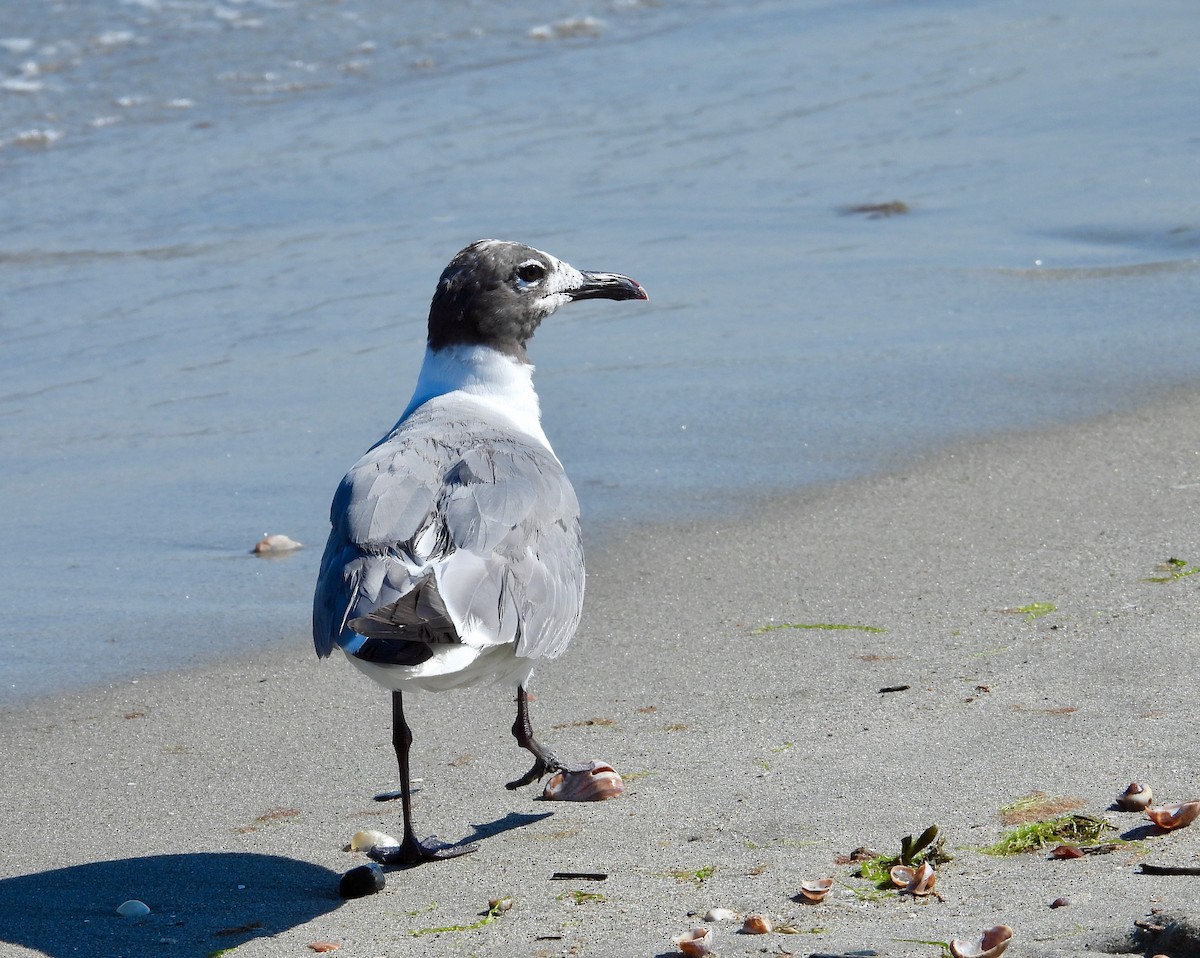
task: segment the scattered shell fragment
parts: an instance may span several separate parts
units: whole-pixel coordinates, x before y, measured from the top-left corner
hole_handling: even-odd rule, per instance
[[[904,891],[914,895],[921,896],[933,894],[936,883],[936,875],[932,865],[926,862],[917,868],[905,865],[897,865],[892,867],[889,873],[892,883]]]
[[[744,934],[757,935],[770,933],[773,929],[773,925],[769,916],[760,913],[747,915],[744,920],[741,931]]]
[[[800,891],[805,901],[815,903],[822,902],[834,885],[834,879],[830,877],[808,880],[800,884]]]
[[[742,916],[738,913],[729,909],[717,907],[709,910],[704,916],[703,920],[707,922],[716,922],[740,919]]]
[[[1064,897],[1058,897],[1048,904],[1051,909],[1055,909],[1067,906],[1070,903],[1068,899]]]
[[[488,905],[489,912],[500,913],[511,911],[514,901],[513,897],[489,898]]]
[[[1076,859],[1084,857],[1084,851],[1079,846],[1070,844],[1060,844],[1051,850],[1050,855],[1056,859]]]
[[[148,905],[139,900],[133,899],[124,902],[116,908],[117,913],[123,917],[135,918],[144,916],[150,914],[151,910]]]
[[[546,784],[542,797],[547,800],[562,801],[600,801],[621,796],[624,791],[624,784],[619,774],[608,763],[593,761],[580,770],[566,770],[555,773]]]
[[[302,543],[281,534],[269,534],[257,543],[252,550],[255,555],[284,553],[302,548]]]
[[[316,941],[308,944],[308,948],[313,951],[319,953],[326,953],[340,950],[340,944],[327,941]]]
[[[1165,830],[1171,830],[1189,825],[1200,815],[1200,799],[1188,802],[1154,807],[1148,807],[1145,811],[1147,816],[1155,825]]]
[[[380,891],[385,887],[386,879],[383,870],[379,864],[370,863],[349,870],[342,877],[338,886],[338,893],[345,898],[358,898],[373,894]]]
[[[698,958],[712,953],[713,937],[712,928],[698,927],[675,938],[674,943],[680,952],[689,958]]]
[[[367,852],[373,847],[386,847],[399,846],[400,842],[392,836],[377,830],[362,830],[355,833],[351,839],[349,850],[355,852]]]
[[[1143,811],[1151,805],[1153,794],[1150,787],[1133,781],[1128,787],[1116,797],[1115,804],[1124,811]]]
[[[977,941],[969,941],[962,939],[952,939],[949,943],[949,949],[954,958],[998,958],[1006,949],[1013,935],[1012,929],[1005,925],[998,925],[985,930]]]

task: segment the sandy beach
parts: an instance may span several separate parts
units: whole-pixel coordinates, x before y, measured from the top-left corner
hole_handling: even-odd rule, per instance
[[[1117,417],[943,449],[893,474],[757,501],[722,521],[625,528],[590,553],[588,609],[573,647],[534,679],[534,721],[542,736],[570,757],[607,759],[627,777],[627,795],[602,804],[546,803],[502,787],[528,764],[510,739],[511,697],[502,688],[422,698],[411,709],[419,823],[448,840],[479,838],[477,854],[390,875],[383,893],[344,903],[334,892],[340,874],[367,859],[342,849],[359,828],[395,829],[399,809],[370,800],[394,783],[387,697],[342,662],[317,663],[304,636],[265,655],[50,700],[5,714],[0,740],[5,766],[0,891],[0,955],[300,956],[329,941],[344,955],[661,955],[712,906],[767,914],[794,934],[739,935],[737,921],[716,926],[718,955],[846,953],[937,956],[937,944],[1002,922],[1015,929],[1010,956],[1098,952],[1197,954],[1200,878],[1140,876],[1139,864],[1197,865],[1200,825],[1162,834],[1138,815],[1107,810],[1115,794],[1133,779],[1150,784],[1162,802],[1200,798],[1195,776],[1200,576],[1171,578],[1164,560],[1200,561],[1200,393],[1186,393]],[[998,809],[1038,790],[1108,819],[1132,845],[1066,862],[1039,852],[1000,859],[980,852],[1005,832]],[[938,898],[876,893],[837,858],[864,844],[888,852],[934,822],[954,859],[939,867]],[[830,875],[838,882],[821,905],[798,903],[800,881]],[[114,911],[126,898],[146,901],[150,916],[126,920]],[[512,910],[481,924],[489,898],[512,896]],[[604,880],[553,880],[556,872],[603,872]],[[870,628],[787,629],[816,624]]]

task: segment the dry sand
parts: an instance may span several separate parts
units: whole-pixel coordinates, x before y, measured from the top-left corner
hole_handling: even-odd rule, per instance
[[[719,955],[845,952],[937,956],[939,942],[1003,922],[1016,929],[1010,956],[1114,951],[1195,954],[1200,877],[1143,877],[1138,863],[1197,865],[1200,825],[1163,835],[1132,814],[1105,811],[1116,791],[1136,778],[1169,802],[1200,797],[1195,774],[1200,576],[1150,584],[1163,559],[1200,560],[1200,394],[1182,394],[1132,414],[943,450],[893,475],[763,500],[735,519],[620,531],[592,555],[585,623],[567,656],[538,673],[533,718],[543,737],[571,758],[606,758],[628,777],[627,796],[601,804],[548,804],[501,786],[528,765],[510,739],[511,696],[502,688],[423,698],[413,704],[418,821],[448,840],[483,835],[476,855],[390,874],[382,894],[344,903],[333,893],[339,874],[366,859],[341,850],[358,828],[395,830],[398,809],[369,799],[394,784],[387,697],[342,662],[316,663],[303,636],[269,655],[43,702],[3,716],[3,848],[0,852],[0,953],[99,956],[307,955],[310,943],[335,942],[343,955],[660,955],[711,906],[767,913],[799,934],[747,937],[726,923],[716,929]],[[1042,853],[996,859],[978,851],[1004,833],[997,809],[1039,789],[1105,815],[1137,845],[1069,862]],[[862,844],[897,852],[901,837],[937,822],[955,859],[939,869],[941,900],[877,895],[835,859]],[[829,874],[840,882],[820,906],[795,901],[800,881]],[[478,922],[489,898],[513,895],[513,910],[474,930],[419,932]],[[872,626],[885,632],[756,628],[805,622]],[[136,897],[154,909],[144,920],[118,918],[115,906]],[[558,871],[605,872],[606,880],[552,881]],[[1034,618],[1011,610],[1051,602],[1057,611]],[[1155,911],[1161,934],[1134,928]]]

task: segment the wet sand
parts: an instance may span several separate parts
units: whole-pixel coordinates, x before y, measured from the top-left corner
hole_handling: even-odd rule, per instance
[[[1010,955],[1081,953],[1102,948],[1183,954],[1197,943],[1128,943],[1136,919],[1197,919],[1197,878],[1138,876],[1138,863],[1196,864],[1200,826],[1160,835],[1135,814],[1105,811],[1117,790],[1136,778],[1167,802],[1199,798],[1194,775],[1200,576],[1152,584],[1164,559],[1200,560],[1200,393],[1185,392],[1130,415],[955,447],[890,475],[758,501],[733,520],[626,529],[591,556],[586,620],[567,657],[545,666],[535,681],[534,724],[566,755],[610,760],[629,780],[625,797],[597,805],[548,804],[501,786],[528,765],[509,737],[512,706],[504,689],[421,698],[412,709],[420,823],[449,840],[479,837],[476,855],[390,875],[384,893],[345,903],[333,893],[339,874],[366,859],[341,850],[358,828],[395,830],[398,808],[373,804],[370,795],[394,784],[387,697],[342,662],[317,664],[301,634],[289,651],[38,702],[3,717],[5,845],[0,855],[0,954],[202,955],[235,947],[237,956],[307,954],[310,943],[337,942],[343,955],[660,955],[711,906],[767,913],[800,933],[756,938],[717,928],[719,955],[870,950],[886,955],[937,955],[932,944],[1003,922],[1016,929]],[[1075,799],[1139,844],[1073,861],[982,855],[1004,831],[997,809],[1035,791]],[[898,852],[900,839],[936,821],[954,858],[939,870],[941,900],[877,895],[835,859],[862,845]],[[839,882],[823,905],[797,904],[800,881],[830,874]],[[490,897],[514,896],[513,910],[474,930],[427,931],[478,922]],[[153,913],[142,920],[119,919],[114,908],[127,898],[145,899]],[[768,629],[782,624],[852,624],[886,631]],[[553,881],[562,872],[604,872],[606,880]],[[1011,611],[1037,603],[1056,607],[1037,617]]]

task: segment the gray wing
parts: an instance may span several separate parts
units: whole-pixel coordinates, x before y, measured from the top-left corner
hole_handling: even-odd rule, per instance
[[[331,508],[331,532],[322,562],[314,602],[314,639],[318,655],[328,655],[335,644],[371,660],[415,665],[438,642],[467,642],[474,645],[515,644],[519,657],[553,657],[563,652],[577,627],[585,587],[576,495],[556,458],[540,444],[504,428],[504,423],[457,414],[452,401],[428,402],[362,458],[342,481]]]

